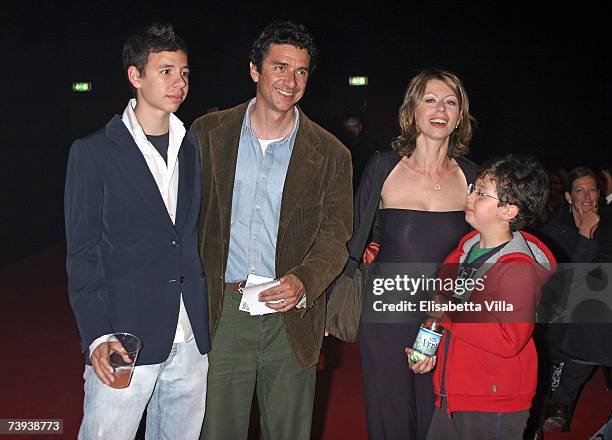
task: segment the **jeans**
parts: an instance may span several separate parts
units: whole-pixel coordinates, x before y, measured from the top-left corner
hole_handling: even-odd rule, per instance
[[[97,439],[132,440],[136,435],[143,412],[147,408],[146,439],[198,439],[205,410],[205,402],[208,365],[208,356],[199,354],[194,338],[187,342],[174,344],[167,360],[160,364],[136,366],[129,387],[122,389],[115,389],[105,385],[99,380],[91,366],[86,365],[84,375],[85,383],[84,416],[78,436],[79,440]]]

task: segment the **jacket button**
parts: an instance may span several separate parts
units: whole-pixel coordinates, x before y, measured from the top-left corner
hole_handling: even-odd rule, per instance
[[[180,283],[184,283],[184,276],[181,276],[180,279]]]
[[[170,243],[170,246],[175,247],[179,246],[178,245],[178,242],[176,240],[172,240]]]

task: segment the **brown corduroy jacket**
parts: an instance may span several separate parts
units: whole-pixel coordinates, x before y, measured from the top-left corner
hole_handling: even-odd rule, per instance
[[[277,277],[289,274],[297,276],[306,288],[307,309],[294,308],[283,315],[285,328],[296,359],[305,368],[312,366],[318,361],[324,330],[326,306],[325,290],[344,267],[348,254],[346,244],[352,233],[352,171],[350,153],[335,137],[306,117],[300,109],[300,122],[284,184],[276,249],[275,265]],[[190,128],[200,143],[202,166],[202,198],[200,218],[200,253],[207,278],[211,334],[214,336],[221,314],[224,292],[224,275],[228,258],[232,197],[240,133],[248,102],[231,109],[209,114],[198,118]]]

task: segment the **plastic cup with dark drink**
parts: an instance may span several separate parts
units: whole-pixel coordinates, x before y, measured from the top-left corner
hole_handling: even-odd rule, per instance
[[[106,339],[110,346],[109,356],[108,360],[113,369],[114,380],[110,385],[110,387],[119,389],[128,387],[129,386],[138,354],[142,346],[141,340],[137,337],[128,333],[113,333]]]

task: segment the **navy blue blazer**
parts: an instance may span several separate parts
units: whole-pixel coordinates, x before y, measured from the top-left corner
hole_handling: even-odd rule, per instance
[[[153,364],[165,361],[171,349],[177,325],[181,292],[199,350],[203,354],[210,350],[206,280],[198,253],[198,238],[197,225],[201,198],[199,149],[194,136],[187,131],[180,148],[177,213],[173,224],[154,179],[140,150],[119,116],[114,116],[103,129],[73,143],[69,154],[65,190],[65,218],[67,242],[67,264],[69,296],[81,337],[81,348],[89,362],[88,347],[97,337],[114,332],[129,332],[141,338],[144,344],[136,364]]]

